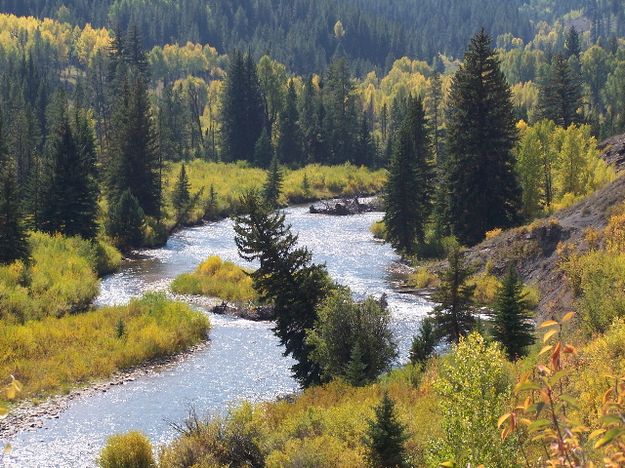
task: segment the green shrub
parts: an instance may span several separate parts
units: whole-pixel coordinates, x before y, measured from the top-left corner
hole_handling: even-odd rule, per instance
[[[116,435],[109,437],[106,446],[102,451],[98,460],[98,463],[101,468],[152,468],[156,467],[152,452],[152,446],[148,438],[144,435],[138,432],[131,432],[121,435]]]
[[[477,466],[481,464],[485,466],[508,467],[516,466],[517,452],[516,441],[512,437],[502,442],[497,424],[499,417],[504,413],[511,398],[512,386],[512,378],[511,371],[503,353],[497,345],[488,345],[478,333],[472,333],[467,338],[463,338],[450,354],[443,359],[434,386],[440,400],[439,404],[443,417],[444,438],[432,442],[430,462],[433,466],[438,466],[442,463],[451,461],[457,466]]]
[[[173,292],[177,294],[203,295],[241,303],[257,301],[258,297],[253,287],[252,280],[247,272],[231,262],[225,262],[217,256],[212,256],[200,264],[194,273],[179,275],[173,282],[171,287]]]

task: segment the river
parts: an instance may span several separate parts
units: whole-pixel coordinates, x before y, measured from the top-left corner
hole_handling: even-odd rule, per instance
[[[5,466],[14,467],[93,467],[96,458],[108,435],[137,429],[148,435],[155,445],[167,443],[176,435],[169,422],[182,422],[192,405],[202,415],[218,414],[244,400],[257,401],[269,400],[297,391],[298,387],[288,371],[293,361],[283,356],[269,324],[211,315],[212,326],[209,345],[158,373],[94,394],[89,394],[74,399],[58,418],[45,420],[42,428],[17,434],[10,442],[13,449],[4,459]],[[404,295],[392,289],[392,277],[388,268],[399,259],[390,247],[374,240],[369,231],[370,225],[381,218],[380,212],[344,217],[310,215],[304,206],[286,209],[288,221],[300,237],[300,243],[312,249],[315,262],[325,262],[332,277],[340,283],[349,286],[357,296],[387,294],[392,317],[392,326],[400,348],[399,362],[405,362],[411,338],[416,331],[422,316],[431,309],[430,303],[411,295]],[[119,273],[103,279],[97,305],[121,304],[150,290],[165,290],[175,275],[192,270],[210,254],[243,264],[237,254],[231,220],[217,222],[182,230],[171,237],[166,246],[160,249],[140,252],[139,259],[128,262]]]

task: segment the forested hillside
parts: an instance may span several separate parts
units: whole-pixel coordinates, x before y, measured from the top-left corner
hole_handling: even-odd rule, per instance
[[[375,67],[388,69],[396,58],[406,55],[430,61],[440,53],[455,58],[460,57],[469,38],[482,25],[495,37],[508,33],[525,41],[531,40],[541,20],[550,23],[573,10],[580,10],[590,19],[584,26],[593,29],[593,34],[607,38],[613,33],[622,34],[625,27],[622,9],[615,0],[509,0],[504,2],[495,0],[404,0],[389,2],[377,2],[369,0],[342,0],[338,2],[327,0],[265,0],[254,2],[243,0],[159,0],[155,1],[135,0],[1,0],[0,11],[24,15],[55,18],[83,26],[87,21],[96,26],[106,26],[125,31],[131,23],[137,23],[143,34],[146,47],[171,43],[208,43],[216,47],[221,54],[237,49],[250,49],[256,58],[267,53],[300,74],[323,70],[335,55],[344,53],[349,57],[355,70],[363,74]],[[333,27],[340,20],[343,27],[338,38]]]

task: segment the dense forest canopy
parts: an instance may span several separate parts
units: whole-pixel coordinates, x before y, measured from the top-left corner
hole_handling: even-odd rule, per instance
[[[433,0],[399,0],[391,2],[376,2],[369,0],[343,0],[339,2],[328,0],[166,0],[0,0],[0,12],[55,18],[82,26],[86,23],[123,30],[133,23],[139,25],[146,46],[191,42],[214,45],[222,54],[237,49],[249,50],[258,58],[266,52],[295,72],[308,73],[323,70],[337,54],[346,54],[356,71],[364,73],[374,68],[389,69],[395,59],[405,56],[414,56],[429,62],[440,53],[455,58],[461,57],[468,39],[483,25],[495,38],[507,33],[526,42],[532,39],[541,21],[553,22],[572,11],[581,10],[591,21],[584,23],[584,27],[594,29],[597,35],[608,36],[612,33],[622,33],[625,27],[624,14],[618,0]],[[333,26],[341,21],[343,34],[336,36]]]

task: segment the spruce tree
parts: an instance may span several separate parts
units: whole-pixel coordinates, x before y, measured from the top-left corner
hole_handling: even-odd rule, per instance
[[[475,286],[467,284],[473,271],[467,266],[464,257],[464,252],[459,246],[455,245],[450,248],[448,256],[448,266],[440,275],[440,284],[436,289],[432,297],[433,301],[439,303],[430,314],[438,337],[444,338],[453,343],[458,343],[461,337],[466,336],[471,330],[475,323],[475,317],[474,294]]]
[[[157,145],[156,133],[153,125],[148,92],[148,82],[145,55],[135,31],[127,41],[120,42],[122,49],[113,51],[112,61],[117,64],[114,70],[115,75],[112,79],[112,91],[114,95],[112,107],[111,130],[107,179],[109,202],[115,203],[125,191],[129,190],[137,200],[146,215],[159,218],[161,206],[161,183],[160,178],[161,162]]]
[[[538,104],[540,117],[554,122],[558,125],[566,128],[573,124],[578,124],[582,122],[582,117],[578,112],[582,105],[582,93],[581,86],[570,66],[568,61],[561,55],[556,55],[553,60],[548,70],[547,76],[543,78],[539,91],[539,100]]]
[[[571,26],[566,36],[565,43],[566,58],[575,57],[579,58],[581,51],[580,38],[575,26]]]
[[[434,352],[437,342],[432,321],[430,317],[425,317],[420,325],[419,334],[413,338],[410,351],[409,357],[411,364],[421,364],[431,357]]]
[[[312,263],[312,254],[305,248],[297,247],[298,238],[286,223],[284,213],[275,212],[268,208],[257,192],[249,192],[242,197],[241,204],[243,214],[235,219],[235,240],[240,256],[247,261],[259,261],[259,267],[252,275],[254,287],[263,301],[273,304],[276,316],[276,324],[274,330],[285,350],[285,354],[293,357],[297,363],[291,368],[295,378],[305,387],[319,383],[321,378],[321,368],[310,357],[311,349],[306,342],[307,331],[314,327],[317,317],[317,308],[331,289],[331,282],[324,266]]]
[[[128,189],[122,193],[119,199],[110,206],[106,227],[107,234],[114,239],[117,246],[124,250],[141,246],[143,241],[144,214],[136,198]]]
[[[395,141],[389,169],[389,175],[384,197],[386,213],[384,219],[387,231],[387,236],[393,247],[403,254],[412,255],[417,252],[417,247],[423,244],[425,235],[425,226],[431,210],[430,199],[429,139],[426,130],[425,116],[421,100],[414,100]]]
[[[297,97],[293,81],[292,79],[289,83],[285,107],[279,118],[280,134],[277,149],[277,156],[282,163],[291,166],[296,166],[304,163],[302,136],[299,121],[299,113],[297,107]]]
[[[274,152],[270,137],[264,127],[260,136],[255,145],[254,152],[254,162],[258,167],[265,168],[269,168],[274,157]]]
[[[59,233],[69,236],[78,235],[91,240],[97,235],[98,190],[95,171],[96,158],[92,132],[86,116],[80,112],[76,112],[75,129],[71,128],[67,113],[67,103],[63,95],[59,95],[54,105],[53,120],[49,127],[50,131],[45,159],[41,192],[40,211],[38,217],[38,228],[49,233]]]
[[[246,56],[236,50],[231,56],[225,81],[223,87],[221,103],[222,145],[222,153],[224,161],[235,161],[240,160],[251,161],[254,156],[254,149],[263,129],[266,128],[265,121],[265,115],[260,84],[256,71],[256,67],[250,54]]]
[[[397,420],[394,401],[390,397],[386,391],[381,402],[375,409],[375,419],[369,421],[369,426],[366,440],[365,440],[368,451],[368,457],[372,466],[383,468],[396,468],[406,466],[406,456],[405,443],[407,439],[406,430],[402,423]]]
[[[446,180],[449,197],[449,220],[453,233],[463,244],[472,245],[482,240],[486,232],[495,228],[505,228],[516,224],[520,217],[521,191],[516,176],[514,158],[512,152],[517,136],[510,89],[500,68],[497,53],[493,50],[490,36],[483,30],[472,38],[461,66],[452,80],[447,113],[447,152],[449,157]]]
[[[368,382],[367,375],[367,366],[364,360],[364,355],[359,341],[356,341],[352,349],[350,360],[345,371],[345,378],[350,384],[357,387],[364,386]]]
[[[0,134],[0,254],[0,264],[7,264],[17,260],[23,260],[27,258],[29,254],[29,249],[27,235],[23,222],[19,199],[19,193],[17,187],[14,163],[6,158],[5,151],[3,136]]]
[[[263,187],[263,193],[264,199],[268,206],[274,209],[279,207],[279,200],[282,190],[283,178],[283,174],[278,161],[277,157],[274,156],[273,158],[267,174],[267,179]]]
[[[375,142],[373,140],[368,117],[366,112],[363,112],[363,115],[360,121],[360,131],[358,135],[356,151],[352,163],[358,166],[373,166],[377,158]]]
[[[523,284],[514,266],[510,265],[497,294],[491,315],[492,319],[492,335],[494,339],[502,344],[510,360],[518,359],[527,353],[527,348],[535,342],[533,331],[532,317],[526,299],[526,295],[523,291]]]
[[[433,152],[433,158],[439,168],[443,164],[444,160],[443,147],[443,130],[442,132],[443,121],[441,107],[443,100],[443,95],[442,82],[440,74],[435,72],[430,79],[427,97],[427,117],[431,128],[430,132],[431,136]]]
[[[186,170],[185,164],[182,164],[180,170],[178,177],[176,181],[172,195],[172,204],[179,218],[188,207],[191,199],[190,192],[190,185]]]

